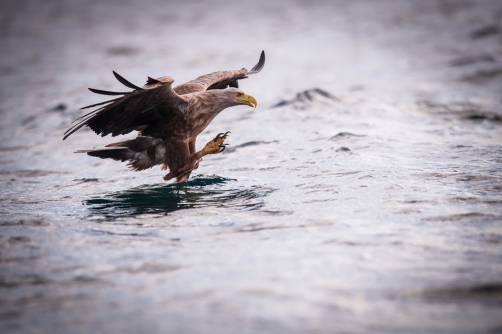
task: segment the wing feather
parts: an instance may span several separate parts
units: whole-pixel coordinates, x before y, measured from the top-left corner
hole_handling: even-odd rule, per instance
[[[80,108],[80,110],[81,110],[97,106],[109,103],[117,100],[118,99],[114,99],[110,100],[94,104]]]
[[[254,74],[258,73],[263,69],[265,62],[265,55],[264,51],[262,51],[258,62],[251,70],[248,74]]]
[[[92,88],[87,88],[92,92],[97,94],[106,95],[124,95],[129,93],[131,92],[114,92],[101,90]]]
[[[143,90],[143,89],[131,83],[127,80],[114,71],[112,71],[114,75],[120,83],[121,83],[127,87],[131,88],[135,90]]]
[[[228,87],[234,87],[238,88],[238,80],[247,78],[247,75],[254,74],[260,72],[264,66],[265,62],[265,54],[263,50],[257,63],[250,72],[244,68],[240,70],[214,72],[206,75],[201,76],[193,80],[187,82],[174,88],[174,91],[180,95],[189,94],[214,89],[224,89]]]
[[[168,136],[172,133],[179,132],[171,126],[186,126],[186,122],[182,109],[188,104],[180,96],[173,91],[170,83],[164,83],[160,86],[152,89],[143,89],[127,93],[123,97],[102,103],[109,103],[104,106],[85,115],[80,117],[78,122],[65,132],[63,140],[84,126],[90,127],[94,132],[103,136],[110,135],[115,136],[129,133],[141,127],[143,134],[158,137]]]

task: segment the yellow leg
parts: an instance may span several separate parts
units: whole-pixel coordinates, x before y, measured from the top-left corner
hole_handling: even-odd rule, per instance
[[[189,174],[192,170],[196,169],[201,161],[203,156],[210,154],[216,154],[220,153],[225,150],[227,144],[223,144],[225,140],[230,132],[218,134],[215,138],[208,142],[202,150],[190,156],[190,160],[185,166],[180,169],[176,171],[172,171],[164,177],[166,181],[175,177],[180,178],[184,174]]]

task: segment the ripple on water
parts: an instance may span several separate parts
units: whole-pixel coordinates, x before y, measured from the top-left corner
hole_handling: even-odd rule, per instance
[[[354,134],[347,132],[341,132],[337,134],[330,138],[330,140],[335,141],[346,140],[355,137],[365,137],[364,135],[360,135]]]
[[[263,206],[263,198],[275,190],[270,188],[256,187],[232,186],[229,182],[237,180],[214,176],[209,177],[203,176],[198,176],[189,181],[176,184],[167,184],[145,185],[87,200],[83,203],[90,206],[91,215],[100,215],[110,217],[117,217],[132,216],[144,214],[162,214],[184,209],[211,207],[217,207],[232,208],[242,210],[254,210]]]
[[[487,214],[476,212],[467,212],[469,213],[456,214],[441,216],[428,217],[423,219],[425,221],[432,221],[453,222],[457,222],[461,221],[477,223],[482,222],[489,222],[497,220],[497,221],[501,219],[501,217],[497,215]]]
[[[50,226],[49,222],[42,218],[28,218],[24,219],[12,219],[0,220],[0,227],[3,226]]]
[[[494,282],[488,282],[483,284],[468,286],[457,286],[425,290],[409,291],[403,291],[390,293],[394,299],[396,297],[405,298],[420,298],[440,303],[443,302],[449,303],[454,302],[471,302],[494,303],[500,303],[502,300],[502,284],[496,281]]]

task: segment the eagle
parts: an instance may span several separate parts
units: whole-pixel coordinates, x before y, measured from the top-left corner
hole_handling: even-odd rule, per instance
[[[138,131],[138,136],[134,139],[109,144],[100,149],[80,150],[75,153],[86,153],[90,156],[128,162],[128,166],[137,172],[162,164],[162,170],[169,169],[169,173],[163,177],[167,181],[174,178],[176,182],[183,182],[188,180],[192,171],[197,168],[205,155],[221,153],[228,144],[223,144],[230,132],[220,133],[206,144],[202,150],[196,152],[196,138],[220,112],[229,107],[240,105],[246,105],[257,108],[256,98],[239,89],[238,81],[261,71],[265,63],[265,54],[262,50],[258,63],[249,71],[245,67],[240,70],[219,71],[204,75],[173,88],[174,79],[168,75],[154,79],[148,76],[146,84],[140,88],[113,71],[114,75],[119,82],[133,91],[125,92],[113,92],[90,88],[91,92],[104,95],[121,96],[117,98],[81,108],[101,107],[75,120],[73,126],[65,132],[63,141],[85,125],[102,137],[109,135],[113,137],[127,134],[133,131]]]

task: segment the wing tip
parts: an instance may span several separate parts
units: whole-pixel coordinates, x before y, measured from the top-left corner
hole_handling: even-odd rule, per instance
[[[105,95],[125,95],[131,93],[129,92],[116,92],[100,90],[100,89],[89,88],[87,89],[96,94]]]
[[[263,69],[265,62],[265,54],[264,50],[262,50],[258,63],[254,66],[248,74],[254,74],[259,72]]]
[[[113,69],[112,72],[118,81],[124,85],[125,86],[131,88],[135,90],[143,90],[143,89],[133,84],[124,78],[115,71]]]

